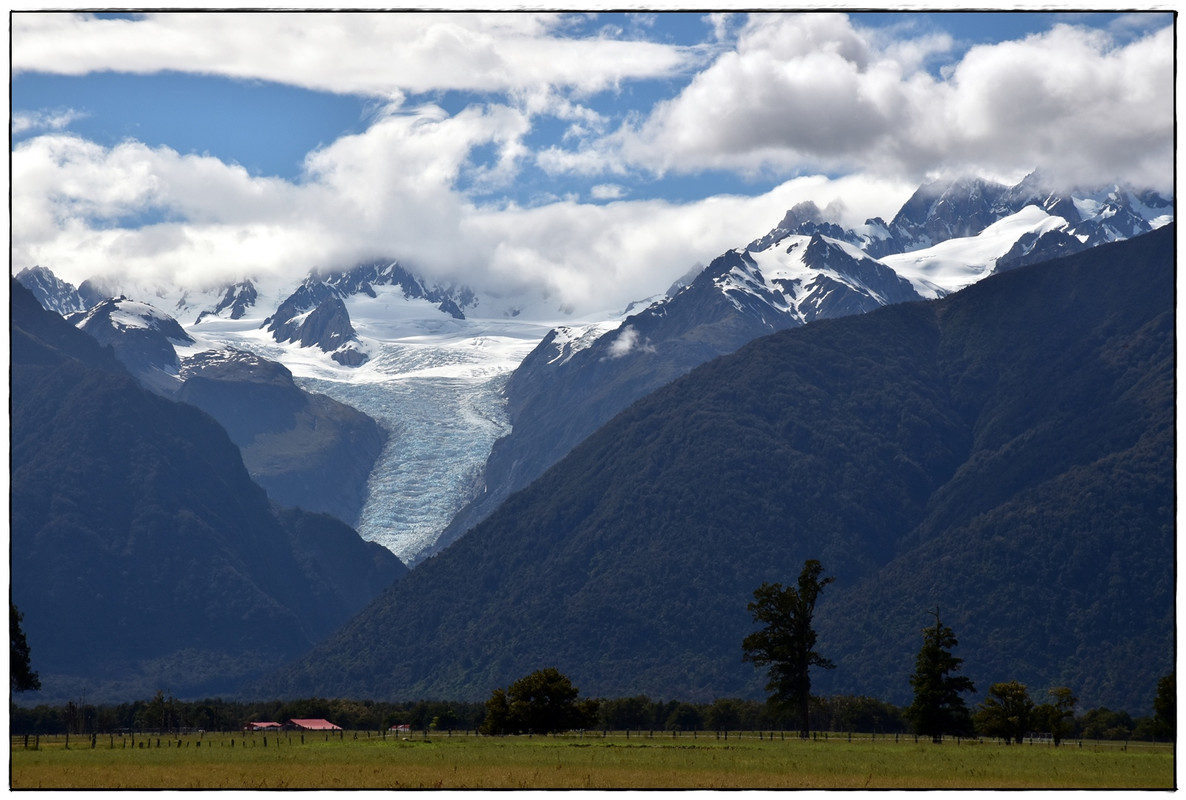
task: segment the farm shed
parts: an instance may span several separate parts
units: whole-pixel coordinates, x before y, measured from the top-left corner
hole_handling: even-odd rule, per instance
[[[342,730],[340,727],[324,719],[292,719],[287,723],[290,728],[296,730],[319,731],[338,731]]]
[[[268,721],[262,721],[258,722],[248,722],[244,724],[243,729],[245,731],[261,731],[280,730],[282,727],[281,723]]]

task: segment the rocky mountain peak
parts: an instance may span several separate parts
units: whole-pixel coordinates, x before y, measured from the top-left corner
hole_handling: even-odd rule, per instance
[[[85,311],[88,307],[76,288],[71,284],[58,278],[51,270],[43,266],[38,265],[23,270],[16,275],[16,280],[33,294],[43,308],[57,313],[63,316],[76,312]]]

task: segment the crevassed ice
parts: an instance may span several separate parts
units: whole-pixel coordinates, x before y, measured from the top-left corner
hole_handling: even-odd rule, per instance
[[[373,361],[384,372],[392,373],[390,380],[350,383],[306,377],[295,378],[301,388],[335,398],[369,415],[387,431],[388,439],[368,481],[367,498],[356,529],[363,538],[385,546],[411,567],[424,556],[459,509],[479,492],[482,470],[495,440],[510,431],[502,389],[510,373],[504,369],[474,369],[458,374],[447,370],[434,372],[432,368],[457,364],[457,348],[407,347],[385,343]]]

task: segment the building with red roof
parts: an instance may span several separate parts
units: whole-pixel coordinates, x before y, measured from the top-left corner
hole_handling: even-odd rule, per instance
[[[290,719],[287,726],[297,730],[322,731],[341,731],[342,728],[324,719]]]

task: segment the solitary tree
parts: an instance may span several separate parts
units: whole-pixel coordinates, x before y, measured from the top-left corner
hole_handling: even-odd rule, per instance
[[[747,606],[755,622],[764,627],[743,640],[743,660],[753,662],[756,667],[768,666],[769,681],[766,686],[769,703],[777,714],[792,713],[798,718],[801,737],[807,738],[809,732],[810,668],[816,666],[831,670],[835,665],[815,651],[816,633],[811,624],[817,599],[823,588],[835,579],[831,577],[821,579],[823,568],[818,560],[807,560],[799,577],[797,587],[784,587],[778,583],[764,583],[754,591],[754,601]]]
[[[993,684],[974,719],[978,730],[984,735],[1002,737],[1007,745],[1014,741],[1020,744],[1031,727],[1034,707],[1026,686],[1016,681]]]
[[[38,674],[31,668],[29,647],[24,633],[20,624],[23,616],[10,600],[10,690],[14,692],[33,691],[39,690],[41,686]]]
[[[972,728],[969,712],[961,696],[962,693],[974,691],[974,684],[968,677],[955,674],[964,660],[953,656],[951,650],[959,644],[952,629],[942,624],[937,607],[934,612],[935,625],[923,630],[924,641],[916,660],[916,668],[910,679],[914,694],[913,702],[906,712],[906,716],[912,721],[918,734],[932,737],[933,741],[940,742],[944,734],[960,735],[970,732]]]
[[[554,668],[546,668],[519,679],[504,692],[501,688],[495,690],[486,704],[487,716],[481,731],[492,734],[551,733],[590,726],[595,723],[597,708],[595,701],[577,701],[579,691],[568,678]]]

